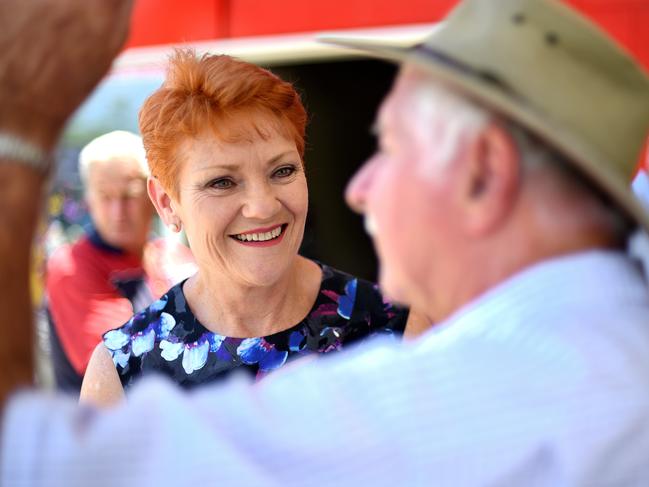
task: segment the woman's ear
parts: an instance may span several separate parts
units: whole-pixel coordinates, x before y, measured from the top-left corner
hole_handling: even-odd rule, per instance
[[[474,236],[488,234],[505,222],[506,218],[515,205],[516,197],[519,190],[520,168],[520,157],[516,143],[504,127],[494,122],[489,124],[476,138],[469,150],[467,161],[468,165],[463,187],[463,197],[466,220],[465,228],[467,233]]]
[[[168,226],[174,224],[178,225],[179,217],[174,210],[172,199],[168,192],[163,187],[157,178],[150,176],[147,181],[147,188],[148,194],[159,216],[164,224]]]

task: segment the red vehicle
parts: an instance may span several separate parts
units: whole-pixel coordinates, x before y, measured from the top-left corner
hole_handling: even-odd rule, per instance
[[[456,4],[458,0],[403,0],[396,2],[389,0],[330,0],[326,1],[278,0],[267,2],[256,0],[194,0],[190,2],[179,0],[136,0],[134,17],[129,47],[254,36],[265,36],[298,32],[429,23],[438,21]],[[649,0],[563,0],[588,16],[609,32],[649,68]]]
[[[285,79],[292,81],[301,92],[310,115],[306,159],[310,174],[310,189],[312,204],[303,253],[371,279],[375,276],[375,260],[359,220],[346,207],[342,198],[343,188],[356,167],[375,151],[375,142],[369,131],[378,105],[391,84],[395,68],[388,64],[358,57],[347,51],[336,49],[314,42],[315,33],[326,31],[352,31],[374,35],[380,32],[411,42],[426,35],[441,18],[456,4],[457,0],[337,0],[275,0],[271,2],[255,0],[136,0],[128,48],[118,59],[111,74],[72,122],[64,140],[70,146],[68,162],[63,161],[58,179],[62,185],[78,181],[75,172],[75,148],[91,138],[109,130],[122,129],[137,131],[137,112],[144,99],[161,82],[165,61],[173,45],[190,45],[197,50],[231,54],[268,67]],[[649,0],[565,0],[601,25],[649,69]],[[343,243],[331,229],[342,231],[347,237]]]

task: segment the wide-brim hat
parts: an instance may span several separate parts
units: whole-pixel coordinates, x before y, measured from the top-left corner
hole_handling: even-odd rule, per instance
[[[629,187],[649,128],[649,77],[623,49],[600,30],[558,0],[463,0],[424,41],[412,46],[395,45],[385,40],[327,36],[320,36],[320,41],[365,51],[369,55],[397,63],[415,65],[469,97],[527,128],[561,153],[644,229],[649,232],[649,215]]]

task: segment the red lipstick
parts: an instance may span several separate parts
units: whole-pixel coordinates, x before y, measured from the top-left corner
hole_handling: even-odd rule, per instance
[[[261,241],[256,241],[252,240],[248,241],[241,240],[234,235],[229,236],[238,243],[245,246],[254,247],[268,247],[278,245],[283,239],[288,224],[283,224],[281,225],[276,225],[269,227],[259,228],[237,234],[238,235],[248,235],[253,234],[266,233],[281,227],[282,230],[279,236],[276,237],[269,240]]]

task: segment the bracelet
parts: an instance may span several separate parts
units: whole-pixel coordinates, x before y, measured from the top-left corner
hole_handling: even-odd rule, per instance
[[[50,158],[47,153],[37,146],[20,137],[7,133],[0,132],[0,160],[13,162],[31,167],[39,171],[44,173],[48,171],[50,164]]]

